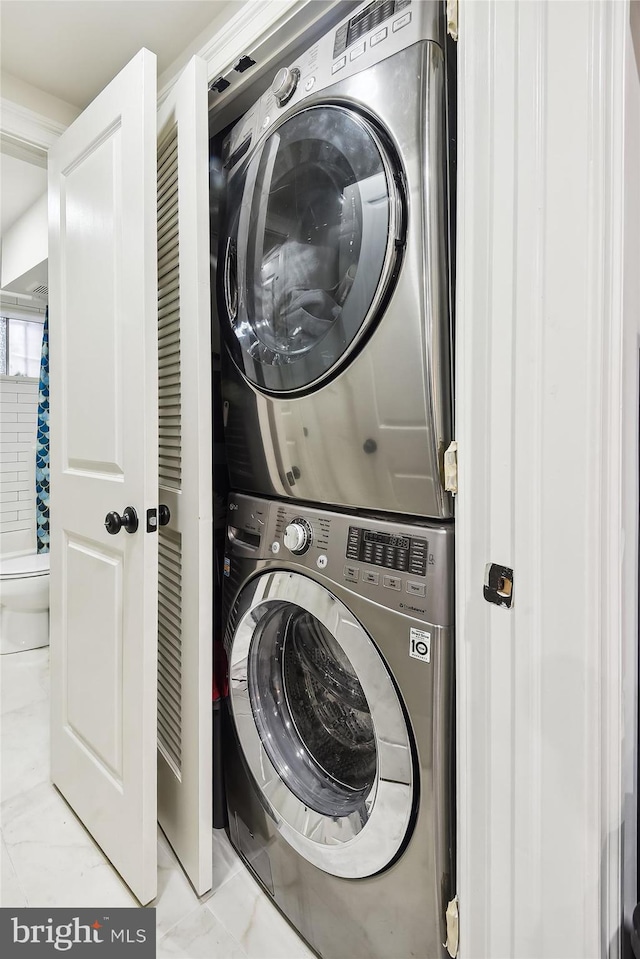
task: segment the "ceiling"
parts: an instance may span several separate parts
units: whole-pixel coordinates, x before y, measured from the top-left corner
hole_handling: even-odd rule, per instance
[[[239,0],[2,0],[0,7],[0,59],[2,70],[82,109],[86,106],[142,46],[146,47],[158,56],[158,74],[166,70],[194,39],[215,20],[229,18],[238,10]]]
[[[3,0],[0,4],[0,61],[3,71],[80,109],[84,109],[143,45],[158,56],[158,75],[162,74],[204,32],[214,34],[213,21],[225,21],[237,12],[242,0]],[[4,144],[0,156],[0,236],[4,233],[46,189],[46,170],[13,153]]]

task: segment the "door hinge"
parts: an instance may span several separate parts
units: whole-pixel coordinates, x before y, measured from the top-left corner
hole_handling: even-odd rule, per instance
[[[444,455],[444,482],[445,490],[455,495],[458,491],[458,457],[457,455],[458,445],[456,441],[452,441],[449,446]]]
[[[458,41],[458,0],[446,0],[447,31],[454,41]]]
[[[457,894],[448,904],[445,915],[446,923],[447,939],[444,945],[452,959],[457,956],[459,941],[459,911],[458,898]]]

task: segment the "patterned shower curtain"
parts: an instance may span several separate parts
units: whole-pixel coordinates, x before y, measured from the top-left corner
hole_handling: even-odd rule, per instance
[[[36,489],[37,553],[48,552],[50,547],[49,524],[49,490],[50,460],[49,437],[49,358],[48,335],[48,306],[44,322],[40,374],[37,429],[36,452]]]

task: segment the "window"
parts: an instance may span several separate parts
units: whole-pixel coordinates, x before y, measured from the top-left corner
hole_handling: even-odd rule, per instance
[[[43,329],[43,323],[41,319],[28,319],[6,316],[0,316],[0,374],[19,377],[39,378]]]

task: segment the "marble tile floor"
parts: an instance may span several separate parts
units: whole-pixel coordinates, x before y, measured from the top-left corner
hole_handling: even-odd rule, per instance
[[[48,648],[1,656],[0,667],[1,738],[0,753],[0,906],[138,906],[136,900],[49,779],[49,689]],[[272,904],[239,859],[222,831],[214,831],[212,841],[214,889],[200,900],[195,894],[162,833],[158,830],[158,895],[155,901],[157,924],[157,956],[161,959],[312,959],[313,955]]]

